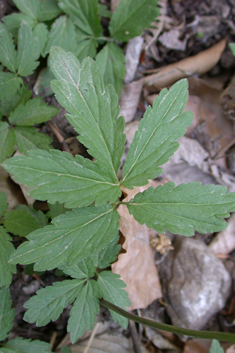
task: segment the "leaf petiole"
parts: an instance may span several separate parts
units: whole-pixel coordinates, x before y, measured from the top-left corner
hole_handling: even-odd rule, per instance
[[[128,319],[141,324],[161,330],[174,333],[174,334],[178,334],[185,335],[191,337],[195,337],[203,339],[215,339],[223,341],[231,342],[235,342],[235,334],[228,333],[226,332],[206,331],[192,330],[167,324],[160,323],[150,319],[142,318],[126,311],[113,304],[102,299],[100,302],[100,304],[109,309],[127,318]]]

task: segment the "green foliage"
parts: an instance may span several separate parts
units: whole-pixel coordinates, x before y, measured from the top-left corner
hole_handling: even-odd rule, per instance
[[[170,90],[163,89],[159,95],[154,101],[153,107],[148,107],[140,123],[129,150],[123,172],[122,185],[131,189],[135,186],[147,185],[149,179],[153,179],[162,173],[160,166],[168,161],[170,156],[178,149],[179,143],[175,141],[185,134],[187,127],[191,124],[193,117],[191,112],[185,112],[183,113],[188,96],[187,91],[187,80],[182,80],[173,85]]]
[[[59,46],[63,48],[67,51],[72,51],[70,52],[76,53],[77,42],[76,41],[76,36],[75,27],[72,21],[69,17],[65,16],[61,16],[53,23],[48,39],[45,49],[45,53],[48,54],[52,46]]]
[[[50,270],[59,266],[65,262],[70,265],[88,255],[97,253],[116,237],[119,226],[119,216],[116,210],[110,204],[100,207],[91,206],[73,210],[52,220],[52,224],[42,229],[38,229],[28,236],[29,241],[22,244],[14,254],[11,259],[11,263],[19,263],[26,264],[35,263],[35,270],[39,271]]]
[[[31,149],[42,148],[40,149],[50,150],[51,138],[43,133],[38,133],[32,125],[47,121],[59,112],[58,108],[46,104],[42,102],[41,98],[35,98],[22,103],[21,104],[20,99],[16,101],[16,105],[6,119],[9,121],[0,122],[0,162],[4,161],[5,159],[13,154],[15,146],[16,145],[21,153],[24,153]],[[24,101],[30,96],[28,95],[23,101]],[[10,113],[7,110],[6,113]]]
[[[168,90],[164,89],[155,100],[152,108],[147,109],[131,144],[120,178],[119,170],[125,146],[124,117],[119,117],[118,96],[121,92],[123,79],[125,75],[125,59],[121,47],[122,43],[138,35],[158,17],[157,0],[121,0],[116,12],[112,14],[96,0],[13,0],[20,12],[5,17],[0,25],[0,96],[0,159],[5,169],[13,175],[15,180],[31,188],[30,195],[36,199],[49,202],[50,211],[46,214],[24,205],[19,206],[14,210],[7,212],[8,205],[5,194],[0,194],[0,307],[0,340],[6,339],[13,324],[14,314],[11,304],[9,286],[18,263],[26,265],[26,272],[41,271],[57,269],[67,279],[42,289],[25,304],[26,312],[24,318],[28,322],[43,326],[57,319],[68,305],[72,305],[67,329],[74,344],[86,331],[94,328],[101,298],[123,308],[131,306],[123,281],[118,276],[107,270],[116,259],[122,247],[118,244],[119,216],[117,209],[123,203],[138,222],[164,234],[165,229],[175,233],[192,236],[195,230],[203,233],[223,230],[226,226],[224,219],[235,209],[235,193],[226,193],[225,187],[210,185],[202,186],[198,182],[176,186],[172,182],[137,194],[129,203],[121,202],[121,186],[131,189],[135,186],[143,186],[162,172],[161,165],[167,162],[179,146],[177,139],[184,135],[192,120],[192,114],[184,111],[188,95],[186,79],[179,81]],[[78,139],[87,149],[93,160],[50,149],[48,136],[38,133],[33,125],[45,122],[58,113],[58,109],[44,104],[40,98],[30,99],[31,93],[21,78],[32,74],[39,64],[38,59],[40,55],[45,56],[49,53],[50,75],[44,74],[49,82],[54,74],[51,86],[59,103],[69,112],[66,116],[79,135]],[[0,351],[8,353],[42,353],[51,351],[48,343],[19,339],[8,341]],[[110,18],[108,29],[111,38],[104,37],[100,20],[100,16]],[[116,312],[110,309],[113,319],[123,327],[127,327],[127,319]],[[11,235],[28,238],[14,252]],[[210,353],[222,353],[217,341],[213,340]],[[14,153],[15,144],[24,155],[4,160]],[[12,36],[18,41],[16,50]],[[71,352],[65,346],[61,352]],[[96,61],[86,56],[96,57]],[[63,15],[55,19],[62,11]]]
[[[148,227],[152,228],[161,233],[166,229],[172,233],[190,236],[194,235],[194,229],[203,234],[210,232],[216,232],[226,228],[227,224],[221,217],[228,217],[230,212],[235,211],[234,194],[226,194],[226,187],[220,186],[210,185],[201,186],[201,182],[193,182],[188,184],[181,184],[176,187],[174,183],[167,183],[156,188],[151,187],[142,193],[138,193],[127,205],[129,211],[139,223],[144,224],[145,222]]]
[[[123,170],[123,178],[119,182],[118,173],[125,143],[124,128],[124,118],[119,116],[118,98],[112,86],[106,86],[96,63],[88,57],[81,64],[74,54],[66,53],[63,49],[55,47],[51,50],[50,65],[56,79],[51,84],[57,98],[70,114],[66,116],[79,134],[78,138],[87,148],[94,161],[79,156],[73,157],[67,153],[54,150],[49,152],[36,150],[29,151],[25,156],[19,156],[6,160],[3,164],[4,168],[14,175],[14,179],[32,188],[29,194],[40,200],[47,200],[53,205],[48,215],[52,220],[52,224],[35,230],[27,236],[27,240],[11,255],[10,264],[33,264],[36,271],[51,270],[57,268],[71,278],[41,290],[24,305],[28,310],[25,315],[25,320],[45,326],[50,320],[56,320],[66,306],[73,303],[68,324],[72,342],[76,341],[87,329],[92,330],[98,311],[100,297],[122,308],[130,306],[128,296],[124,289],[125,285],[118,276],[109,271],[100,271],[109,267],[116,258],[120,250],[118,243],[119,216],[116,209],[122,202],[137,221],[163,233],[166,229],[172,232],[192,236],[196,230],[202,233],[223,230],[226,224],[224,220],[235,207],[235,193],[226,194],[226,189],[221,186],[207,185],[202,187],[200,183],[182,184],[176,187],[173,183],[167,183],[154,189],[150,188],[143,193],[138,193],[129,203],[118,201],[121,194],[121,185],[131,189],[135,186],[147,185],[149,178],[154,178],[161,173],[161,165],[166,162],[179,146],[176,140],[184,134],[192,119],[192,114],[184,111],[187,98],[187,80],[182,80],[175,84],[170,90],[164,89],[155,100],[152,108],[148,108],[133,139]],[[127,327],[127,320],[111,310],[114,320],[124,327]],[[61,207],[56,202],[65,203]],[[67,213],[64,207],[71,208]]]
[[[51,352],[50,348],[50,344],[38,340],[34,340],[19,338],[8,341],[5,345],[4,343],[4,348],[0,348],[0,353],[33,353],[37,352],[38,353],[46,353]]]
[[[233,54],[234,57],[235,55],[235,43],[229,43],[229,47]]]
[[[14,247],[11,242],[11,238],[7,233],[5,229],[1,226],[0,227],[0,246],[1,250],[0,259],[0,287],[7,286],[11,285],[12,277],[12,273],[16,273],[16,266],[11,264],[8,262],[10,257],[10,256],[14,250]]]
[[[6,287],[2,287],[4,288],[0,288],[0,341],[1,341],[8,337],[8,334],[12,327],[15,314],[15,310],[11,308],[11,301],[10,292],[8,288]]]
[[[213,339],[211,345],[209,353],[224,353],[224,352],[223,348],[222,348],[217,340]]]
[[[107,43],[103,48],[96,57],[96,61],[101,72],[105,85],[112,84],[115,88],[119,96],[123,85],[123,80],[125,76],[125,58],[123,54],[121,49],[114,43]]]
[[[120,95],[125,75],[125,58],[119,45],[141,34],[143,30],[151,24],[159,14],[159,10],[157,7],[158,0],[122,0],[114,14],[111,13],[104,4],[99,4],[97,0],[57,0],[32,0],[14,0],[14,3],[21,12],[12,14],[3,18],[3,21],[11,34],[15,37],[22,22],[32,28],[33,37],[37,39],[38,49],[42,56],[46,56],[49,52],[52,46],[60,46],[65,50],[74,53],[80,61],[88,56],[93,58],[96,57],[97,49],[102,48],[97,57],[97,61],[101,71],[105,84],[112,84],[119,95]],[[101,23],[100,17],[110,18],[110,23],[108,28],[111,38],[103,37],[103,29]],[[64,15],[55,19],[62,11]],[[50,25],[49,20],[56,20]],[[13,46],[9,43],[9,49]]]
[[[13,1],[17,7],[22,13],[14,13],[3,18],[3,21],[9,31],[14,37],[17,33],[20,25],[23,21],[27,23],[32,28],[36,27],[41,22],[48,21],[53,19],[59,15],[61,11],[57,4],[57,0],[42,0],[44,1],[36,0],[13,0]]]
[[[101,294],[102,298],[122,308],[124,308],[130,306],[131,304],[130,300],[129,300],[127,292],[123,291],[123,289],[126,286],[124,282],[119,279],[120,277],[119,275],[115,274],[110,271],[104,271],[99,274],[99,277],[97,283],[99,287]],[[110,312],[115,322],[119,323],[122,327],[127,328],[128,323],[127,319],[111,310]]]
[[[25,77],[33,73],[33,72],[40,63],[36,60],[40,57],[39,45],[39,41],[37,37],[35,37],[29,25],[24,22],[23,21],[19,28],[18,37],[18,43],[17,52],[16,52],[11,36],[8,32],[4,25],[0,22],[0,62],[11,72],[0,72],[0,91],[1,101],[15,95],[19,89],[23,84],[23,82],[20,76]]]
[[[47,219],[45,215],[41,211],[37,211],[30,207],[24,205],[20,205],[14,210],[9,212],[5,215],[3,224],[7,231],[12,233],[12,234],[21,236],[25,237],[33,231],[38,229],[47,225]]]
[[[112,17],[110,24],[110,32],[112,37],[116,40],[125,42],[137,36],[141,35],[142,31],[146,28],[150,27],[155,18],[159,15],[159,9],[157,8],[158,0],[151,0],[153,1],[145,0],[121,0],[120,3]]]

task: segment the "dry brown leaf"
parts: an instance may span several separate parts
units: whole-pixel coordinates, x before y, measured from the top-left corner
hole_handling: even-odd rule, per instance
[[[186,136],[190,136],[193,135],[209,153],[211,158],[215,157],[221,150],[222,152],[227,145],[229,149],[230,142],[234,139],[235,133],[232,121],[226,117],[225,117],[221,106],[220,99],[222,91],[214,88],[210,86],[205,82],[202,79],[194,77],[189,79],[189,98],[186,104],[186,110],[192,111],[194,116],[192,125],[187,130]],[[225,160],[220,158],[217,162],[221,167],[225,168]]]
[[[115,11],[118,6],[120,2],[120,0],[111,0],[111,11],[114,12],[115,12]]]
[[[235,250],[235,213],[233,213],[231,217],[229,219],[227,223],[228,223],[228,227],[224,230],[218,233],[211,243],[210,243],[209,247],[215,255],[216,254],[222,254],[226,255],[230,253],[234,248]]]
[[[98,336],[95,337],[92,342],[88,352],[91,353],[133,353],[133,346],[132,341],[130,337],[129,338],[125,337],[122,333],[115,333],[115,332],[111,334],[105,334]],[[86,341],[82,341],[69,347],[73,353],[84,353],[88,343],[87,339]],[[148,353],[148,352],[145,347],[141,344],[141,353]]]
[[[210,347],[211,342],[209,340],[197,339],[189,339],[185,344],[184,348],[183,353],[209,353]]]
[[[19,186],[12,181],[9,176],[7,172],[0,166],[0,192],[5,192],[7,197],[7,201],[9,205],[7,210],[11,210],[14,209],[17,205],[26,203],[25,199]]]
[[[122,90],[122,91],[119,103],[120,105],[120,115],[124,115],[126,123],[130,122],[134,117],[138,104],[143,84],[143,79],[139,79],[141,80],[130,82],[132,83],[125,84]]]
[[[119,274],[128,287],[125,288],[128,293],[131,301],[131,306],[128,310],[133,310],[139,308],[145,308],[156,299],[161,297],[162,295],[157,269],[154,260],[154,252],[149,243],[149,228],[145,225],[140,225],[128,211],[126,206],[122,205],[117,209],[121,218],[120,221],[120,230],[125,237],[125,241],[122,247],[126,250],[126,254],[120,254],[117,262],[112,265],[113,272]],[[123,201],[129,201],[137,192],[142,192],[151,186],[157,187],[160,184],[155,181],[150,181],[147,186],[137,187],[132,190],[123,188],[127,196]]]
[[[143,43],[143,39],[141,36],[137,36],[129,41],[126,48],[126,53],[125,57],[126,65],[125,63],[126,71],[126,75],[124,79],[124,83],[129,83],[133,81],[134,79],[137,68],[138,65]]]
[[[219,152],[219,157],[223,156],[230,145],[234,143],[235,132],[233,128],[233,122],[224,115],[220,98],[223,91],[215,88],[208,84],[202,79],[195,77],[188,79],[189,85],[189,97],[186,106],[186,111],[192,111],[194,116],[192,124],[188,128],[185,136],[191,137],[192,136],[198,140],[204,148],[208,151],[211,158],[214,158]],[[215,163],[225,169],[226,168],[225,159],[219,158]],[[152,104],[157,95],[157,94],[145,97],[149,104]]]
[[[228,348],[226,349],[226,353],[235,353],[235,344],[232,345]]]
[[[145,77],[144,81],[144,85],[150,90],[159,90],[167,86],[171,85],[180,79],[191,76],[205,73],[211,69],[217,64],[226,45],[226,39],[224,39],[218,43],[210,48],[196,55],[182,60],[176,63],[171,64],[163,67],[159,69],[157,73]]]

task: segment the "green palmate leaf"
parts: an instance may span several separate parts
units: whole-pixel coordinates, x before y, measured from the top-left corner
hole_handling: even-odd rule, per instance
[[[0,72],[0,94],[1,100],[10,99],[10,97],[16,94],[23,82],[21,78],[16,76],[15,74],[6,72]]]
[[[111,11],[107,9],[107,5],[103,4],[98,4],[98,15],[102,17],[109,18],[113,17],[112,16],[112,12]]]
[[[56,321],[61,314],[64,308],[65,308],[74,301],[79,294],[86,280],[80,280],[74,279],[72,280],[67,280],[60,282],[55,282],[53,286],[49,286],[38,291],[36,296],[34,296],[28,301],[23,305],[27,310],[24,316],[24,320],[30,323],[36,322],[36,326],[44,326],[51,321]]]
[[[185,134],[187,128],[191,123],[193,118],[191,112],[186,112],[182,113],[185,107],[188,95],[187,89],[188,85],[187,80],[181,80],[172,86],[170,90],[163,89],[155,100],[152,108],[148,107],[143,118],[140,122],[127,156],[126,162],[123,169],[123,177],[121,184],[131,189],[135,186],[141,186],[147,184],[149,179],[153,179],[163,171],[160,166],[168,161],[170,156],[178,149],[179,143],[175,141]]]
[[[18,51],[17,60],[18,74],[21,76],[25,77],[32,74],[39,64],[39,62],[35,60],[37,60],[38,59],[40,55],[39,40],[36,40],[31,29],[27,24],[23,22],[20,27],[18,35]]]
[[[115,12],[112,16],[110,23],[110,31],[111,35],[115,40],[122,41],[128,41],[132,38],[140,35],[145,28],[150,27],[151,24],[159,14],[159,10],[156,6],[159,0],[121,0],[118,7]]]
[[[26,127],[16,126],[14,130],[16,139],[16,144],[18,148],[21,153],[25,153],[30,150],[35,149],[41,149],[48,150],[48,152],[51,148],[50,145],[52,141],[50,137],[43,133],[38,133],[35,128],[30,127]]]
[[[12,156],[13,152],[14,152],[15,140],[15,135],[13,130],[9,125],[7,122],[0,122],[0,163],[1,163],[8,157]]]
[[[33,31],[33,35],[35,39],[37,38],[39,46],[39,51],[42,56],[44,56],[44,50],[46,43],[48,39],[49,32],[46,25],[42,23],[40,23],[36,25]]]
[[[78,59],[72,53],[67,53],[60,48],[52,48],[51,53],[50,67],[58,81],[52,81],[51,86],[56,95],[57,100],[64,106],[71,115],[66,116],[75,129],[80,134],[79,139],[87,148],[91,156],[95,157],[103,170],[103,173],[110,182],[114,183],[118,183],[117,173],[120,165],[120,160],[124,152],[125,136],[123,133],[125,123],[123,117],[118,118],[119,113],[118,98],[112,86],[104,87],[100,72],[95,62],[91,58],[86,58],[81,65]]]
[[[48,54],[52,46],[59,46],[66,50],[67,51],[75,52],[77,47],[76,36],[75,27],[72,21],[69,17],[65,16],[61,16],[54,22],[51,29],[45,49],[45,53]]]
[[[40,2],[37,0],[13,0],[13,1],[19,10],[23,13],[29,16],[36,21],[40,12]]]
[[[60,266],[59,265],[59,269],[63,271],[66,274],[74,278],[79,279],[89,278],[94,276],[96,269],[96,267],[90,257],[88,257],[79,261],[75,264],[71,266],[64,264]]]
[[[34,27],[35,23],[34,19],[32,17],[22,13],[12,13],[11,15],[5,16],[2,20],[4,23],[9,32],[14,36],[17,36],[21,23],[23,22],[27,23],[30,27]]]
[[[74,343],[84,334],[85,330],[92,330],[96,321],[96,316],[99,312],[99,290],[97,284],[94,280],[90,280],[81,290],[78,297],[75,302],[71,310],[67,329],[70,334],[70,338],[72,343]]]
[[[127,292],[122,289],[126,287],[125,283],[121,280],[119,275],[115,274],[110,271],[104,271],[99,274],[99,277],[97,283],[99,287],[101,293],[101,297],[110,302],[124,309],[125,308],[131,305]],[[127,328],[128,322],[128,320],[122,316],[110,310],[110,312],[115,322],[119,323],[122,327]]]
[[[36,230],[27,237],[30,241],[22,244],[11,257],[11,263],[17,263],[28,264],[34,262],[36,263],[34,268],[37,272],[56,268],[65,263],[69,265],[75,264],[80,260],[86,257],[92,253],[94,254],[107,246],[116,236],[119,226],[119,216],[116,210],[108,205],[101,207],[97,207],[93,206],[74,210],[58,217],[52,220],[52,224],[42,229]]]
[[[91,204],[95,201],[97,205],[102,205],[108,202],[115,202],[120,194],[120,189],[118,184],[113,184],[108,181],[101,168],[95,163],[78,155],[75,158],[67,152],[62,152],[58,150],[52,150],[48,153],[44,151],[29,151],[27,156],[18,156],[13,159],[5,160],[4,167],[8,171],[13,174],[16,180],[26,184],[28,186],[38,187],[30,191],[30,195],[40,200],[48,200],[51,204],[57,201],[61,203],[65,202],[65,207],[72,208]],[[20,127],[17,127],[17,132]]]
[[[14,44],[11,36],[5,27],[1,22],[0,24],[0,61],[4,66],[8,68],[8,70],[14,73],[15,73],[17,68],[16,61],[16,53]]]
[[[57,203],[53,204],[48,203],[49,209],[50,209],[47,213],[47,217],[51,219],[52,219],[62,214],[66,213],[69,209],[66,208],[63,203],[55,202]]]
[[[220,345],[219,341],[218,341],[214,339],[213,338],[211,345],[209,353],[224,353],[224,351],[222,347]]]
[[[2,101],[1,102],[0,110],[3,116],[9,116],[10,113],[15,109],[16,109],[19,104],[26,104],[26,103],[29,99],[30,98],[32,93],[28,88],[27,84],[23,83],[23,84],[17,92],[12,96],[8,97]]]
[[[12,211],[10,211],[5,215],[4,222],[4,226],[8,232],[24,237],[26,236],[35,230],[45,226],[47,223],[46,217],[41,211],[37,211],[29,207],[23,205]]]
[[[77,36],[77,44],[76,49],[74,52],[74,54],[79,58],[77,59],[82,60],[89,56],[89,57],[93,58],[95,57],[98,45],[98,42],[94,38],[84,39],[84,36],[78,35]]]
[[[58,6],[58,1],[56,0],[42,0],[44,1],[40,1],[40,13],[38,14],[37,19],[39,22],[43,22],[51,20],[55,18],[61,13],[61,9]]]
[[[43,103],[41,98],[35,98],[27,101],[26,104],[22,104],[18,105],[16,109],[11,113],[9,117],[9,121],[11,124],[23,126],[31,126],[35,124],[37,124],[50,120],[50,118],[54,116],[59,113],[59,109],[55,107],[51,106],[46,105],[48,104]]]
[[[7,199],[6,194],[5,192],[1,192],[0,195],[0,218],[3,217],[8,207]]]
[[[115,88],[119,96],[123,85],[123,80],[125,76],[126,71],[125,66],[125,57],[122,52],[121,48],[120,48],[114,43],[107,43],[104,47],[99,53],[96,58],[96,61],[100,69],[105,84],[112,84]]]
[[[235,43],[229,43],[229,47],[233,54],[234,57],[235,55]]]
[[[109,267],[116,259],[121,249],[121,245],[119,244],[117,244],[119,240],[119,234],[110,244],[99,252],[99,253],[92,256],[92,259],[95,265],[95,267],[102,269]]]
[[[5,345],[4,343],[4,348],[0,348],[0,353],[46,353],[51,352],[50,348],[51,348],[49,343],[44,342],[37,340],[33,340],[33,341],[29,339],[28,339],[19,338],[8,341]]]
[[[10,292],[8,288],[5,287],[0,289],[0,341],[1,341],[8,337],[9,332],[13,326],[13,322],[15,314],[15,310],[11,308],[11,303],[12,305],[10,294]],[[1,347],[0,350],[1,352]]]
[[[98,37],[101,35],[102,29],[99,17],[97,13],[98,9],[98,0],[59,0],[59,5],[63,12],[71,17],[75,25],[85,33],[91,36]]]
[[[226,188],[222,186],[206,185],[202,187],[200,182],[193,182],[188,184],[181,184],[176,187],[174,183],[167,183],[156,188],[151,187],[142,193],[138,193],[127,205],[129,211],[140,224],[145,224],[150,228],[154,228],[157,232],[164,233],[165,229],[175,234],[180,234],[188,236],[194,235],[194,229],[203,234],[210,232],[215,232],[220,231],[226,228],[227,224],[221,217],[228,217],[230,212],[235,210],[235,193],[230,193],[226,194]]]
[[[16,266],[8,263],[10,255],[11,255],[14,250],[14,247],[11,242],[12,240],[10,236],[9,236],[4,228],[0,226],[0,247],[1,251],[0,256],[0,287],[7,286],[11,285],[12,277],[12,273],[16,273]]]

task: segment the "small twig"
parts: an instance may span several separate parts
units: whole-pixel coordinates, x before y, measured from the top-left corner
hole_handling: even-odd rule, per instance
[[[48,124],[53,132],[60,143],[62,147],[63,150],[70,153],[71,154],[72,154],[68,146],[58,128],[55,124],[50,121],[49,120]]]
[[[54,346],[57,335],[57,332],[54,331],[52,334],[51,338],[49,343],[51,347],[51,349],[53,349],[53,345]]]
[[[44,287],[46,287],[45,283],[43,282],[39,276],[35,273],[31,275],[33,276],[32,277],[36,279],[38,281],[39,281],[40,284]]]
[[[221,158],[220,155],[228,150],[235,142],[235,137],[233,138],[222,148],[210,159],[215,160]]]
[[[134,353],[141,353],[140,343],[136,327],[135,323],[133,321],[129,321],[130,328],[131,332],[131,339],[132,337],[133,347]]]
[[[89,350],[91,346],[93,340],[100,325],[99,321],[95,326],[89,339],[87,346],[84,351],[84,353],[88,353]]]

